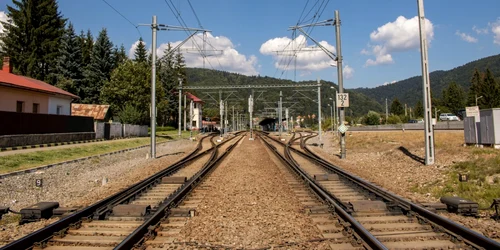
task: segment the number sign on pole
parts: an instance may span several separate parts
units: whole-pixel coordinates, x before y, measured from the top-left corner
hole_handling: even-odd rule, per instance
[[[337,93],[337,99],[336,104],[337,108],[348,107],[349,107],[349,94],[347,93]]]

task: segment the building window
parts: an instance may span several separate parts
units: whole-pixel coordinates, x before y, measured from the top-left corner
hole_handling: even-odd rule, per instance
[[[57,107],[57,115],[63,114],[62,113],[62,109],[63,107],[59,105]]]
[[[33,103],[33,105],[32,112],[35,113],[39,113],[39,104],[37,103]]]
[[[16,110],[16,112],[23,112],[24,110],[24,102],[22,101],[17,101]]]

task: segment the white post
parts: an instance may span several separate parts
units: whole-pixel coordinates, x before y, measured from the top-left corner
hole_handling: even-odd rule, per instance
[[[150,123],[151,129],[151,158],[156,158],[156,137],[155,139],[156,133],[156,92],[156,48],[157,26],[157,19],[155,15],[152,18],[152,66],[151,89],[151,125]]]
[[[322,143],[322,133],[321,110],[321,85],[319,77],[318,77],[317,81],[318,85],[318,121],[319,129],[318,127],[319,135],[319,140],[320,146]]]
[[[435,150],[434,145],[434,131],[432,122],[431,95],[430,81],[429,77],[428,66],[428,62],[427,43],[425,29],[425,20],[423,0],[417,0],[419,21],[420,38],[421,60],[422,72],[423,94],[423,100],[425,123],[424,122],[425,136],[425,165],[433,165],[434,163]]]

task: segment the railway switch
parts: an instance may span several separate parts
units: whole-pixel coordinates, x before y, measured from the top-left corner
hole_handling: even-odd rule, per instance
[[[446,204],[449,212],[452,212],[464,215],[470,215],[474,216],[477,215],[478,211],[478,203],[459,197],[441,197],[440,200],[442,203]]]
[[[187,181],[187,177],[179,177],[171,176],[169,177],[163,177],[161,181],[161,183],[166,184],[183,184]]]
[[[38,221],[41,219],[48,219],[52,217],[53,215],[53,210],[59,207],[59,203],[57,202],[40,202],[38,203],[22,209],[20,211],[21,215],[21,219],[19,223],[21,225],[25,223]]]
[[[149,214],[151,209],[151,205],[146,205],[126,204],[121,204],[123,205],[118,205],[113,208],[112,213],[113,216],[128,217],[141,217]]]
[[[339,179],[338,175],[336,174],[322,174],[318,175],[314,175],[314,179],[317,181],[331,181],[335,180],[338,181]]]
[[[3,215],[8,213],[9,211],[9,207],[0,206],[0,219],[1,219]]]

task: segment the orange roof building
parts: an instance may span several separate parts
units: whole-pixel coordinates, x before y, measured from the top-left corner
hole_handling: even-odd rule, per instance
[[[109,116],[109,112],[110,105],[83,104],[75,103],[74,103],[72,104],[71,105],[71,114],[74,116],[85,116],[92,117],[97,121],[108,121],[110,117]]]
[[[27,77],[18,75],[12,73],[12,67],[9,56],[3,59],[3,66],[1,71],[0,69],[0,110],[3,111],[36,113],[51,114],[70,115],[71,113],[71,101],[80,99],[78,96],[58,88],[42,81]]]

